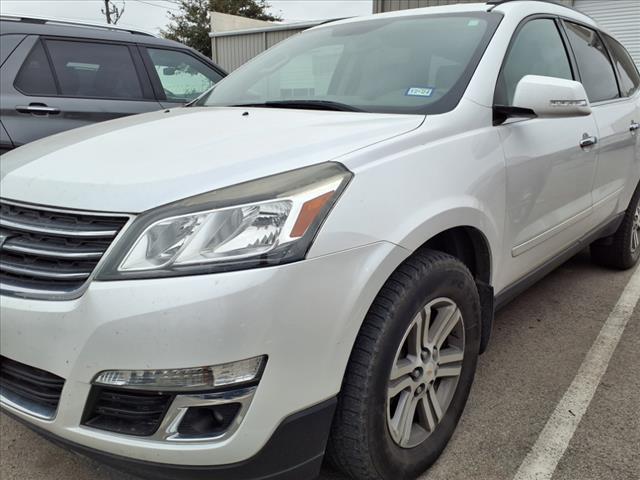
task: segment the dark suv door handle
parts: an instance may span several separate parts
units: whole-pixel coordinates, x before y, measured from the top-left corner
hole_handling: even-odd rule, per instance
[[[33,103],[26,106],[16,106],[16,110],[21,113],[30,113],[36,115],[60,114],[60,109],[56,107],[50,107],[44,104],[37,104]]]
[[[583,148],[587,148],[596,145],[598,141],[597,137],[593,136],[589,136],[586,132],[583,136],[582,140],[580,142],[580,147]]]

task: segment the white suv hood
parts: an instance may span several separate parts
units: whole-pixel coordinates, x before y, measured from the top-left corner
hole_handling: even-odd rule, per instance
[[[336,159],[342,155],[417,128],[424,121],[424,116],[255,108],[183,108],[130,117],[77,129],[29,144],[5,155],[0,160],[1,176],[0,191],[3,198],[38,204],[85,210],[137,213],[190,196],[296,168]]]

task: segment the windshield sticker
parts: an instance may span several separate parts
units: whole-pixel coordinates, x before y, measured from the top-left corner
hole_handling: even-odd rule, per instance
[[[406,90],[405,96],[406,96],[429,97],[433,95],[434,89],[433,87],[411,87]]]

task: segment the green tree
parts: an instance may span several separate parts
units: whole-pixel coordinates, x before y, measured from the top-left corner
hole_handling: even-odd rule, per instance
[[[171,22],[166,30],[162,31],[162,35],[166,38],[183,43],[199,51],[205,55],[211,57],[210,23],[209,12],[213,11],[246,17],[260,20],[273,21],[280,21],[280,17],[268,13],[269,6],[266,0],[176,0],[179,9],[178,13],[169,12]]]

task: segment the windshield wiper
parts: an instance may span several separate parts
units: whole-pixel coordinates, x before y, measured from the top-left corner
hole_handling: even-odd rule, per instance
[[[338,102],[322,100],[284,100],[280,101],[269,101],[261,103],[254,103],[230,105],[234,107],[243,107],[280,108],[305,109],[339,111],[360,112],[365,112],[362,109],[346,104]]]

